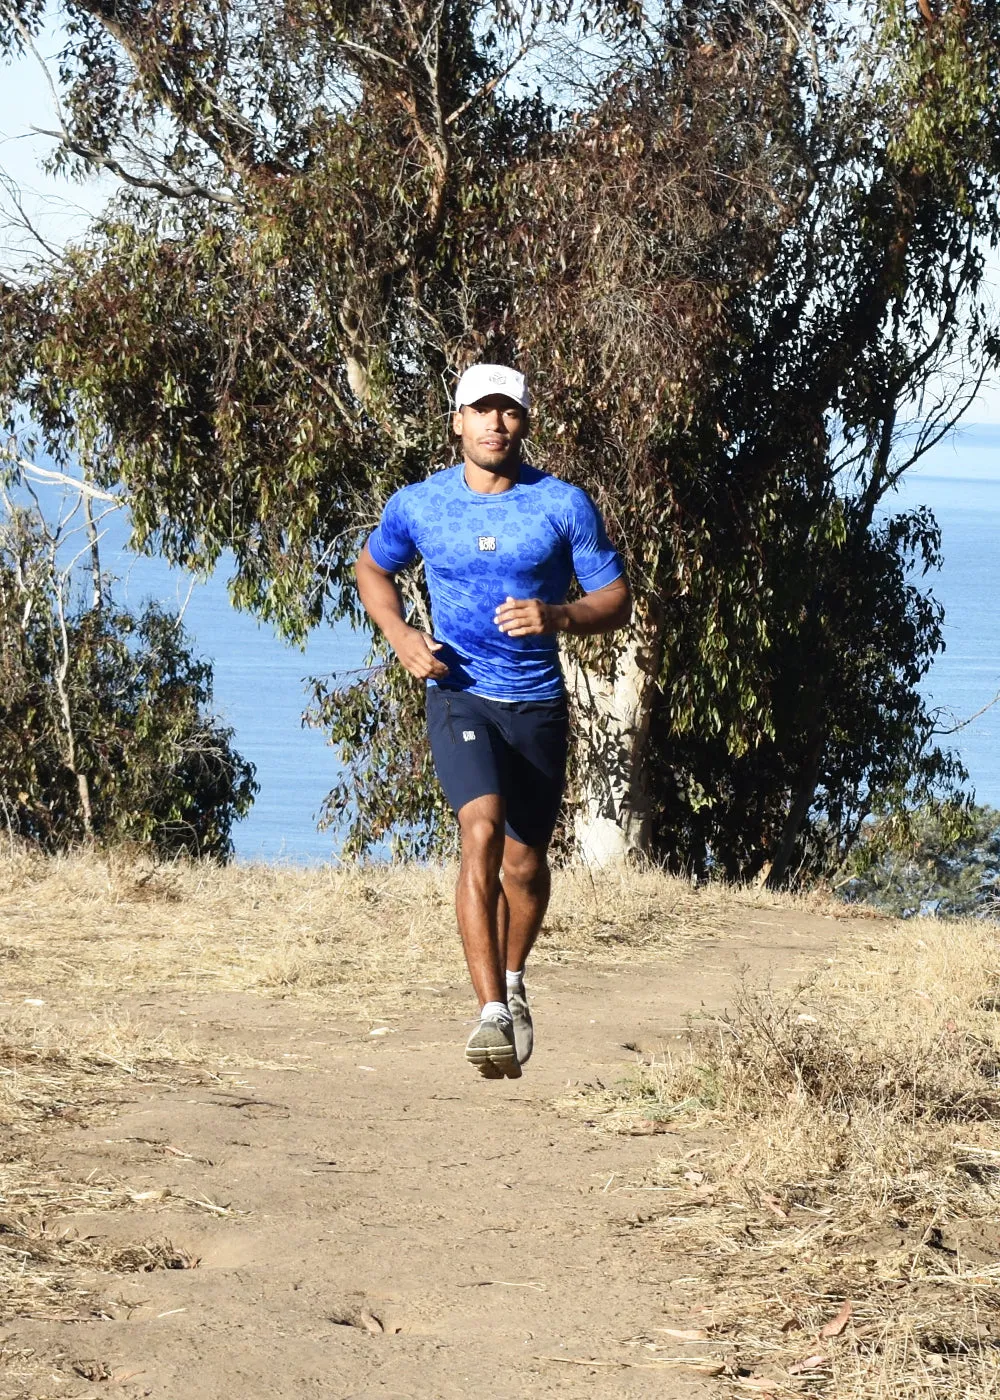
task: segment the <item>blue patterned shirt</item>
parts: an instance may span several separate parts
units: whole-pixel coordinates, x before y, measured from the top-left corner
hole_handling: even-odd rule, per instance
[[[600,514],[586,491],[522,463],[518,482],[506,491],[493,495],[473,491],[466,482],[463,465],[453,466],[396,492],[387,503],[379,525],[367,542],[374,563],[392,573],[409,565],[419,553],[423,559],[432,608],[434,636],[443,646],[436,656],[449,668],[441,686],[508,701],[556,699],[564,692],[555,634],[513,638],[501,632],[494,621],[495,610],[508,599],[537,599],[550,604],[564,603],[573,573],[586,593],[602,588],[622,575],[621,559],[609,541]]]

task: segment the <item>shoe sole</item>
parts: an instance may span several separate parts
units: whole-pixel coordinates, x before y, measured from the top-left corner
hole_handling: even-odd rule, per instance
[[[529,1042],[527,1048],[526,1053],[521,1053],[516,1044],[518,1037],[518,1023],[516,1019],[514,1022],[515,1046],[515,1052],[520,1064],[523,1065],[527,1063],[533,1052],[533,1027],[529,1021],[526,1031],[521,1032],[522,1045],[525,1040]]]
[[[466,1047],[466,1060],[476,1067],[483,1077],[491,1079],[506,1077],[514,1079],[521,1077],[522,1070],[513,1047]]]
[[[514,1041],[515,1039],[515,1052],[519,1062],[522,1066],[526,1064],[530,1058],[533,1051],[533,1022],[526,1001],[521,1001],[525,1011],[521,1014],[512,1006]]]

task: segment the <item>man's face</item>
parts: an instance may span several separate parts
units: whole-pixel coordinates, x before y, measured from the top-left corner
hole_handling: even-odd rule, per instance
[[[501,393],[480,399],[474,404],[465,406],[453,415],[453,431],[461,438],[464,455],[476,465],[486,470],[494,471],[519,460],[523,440],[527,430],[527,413],[519,404]]]

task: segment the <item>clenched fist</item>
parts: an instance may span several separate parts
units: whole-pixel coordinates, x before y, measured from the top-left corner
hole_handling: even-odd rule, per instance
[[[547,604],[537,599],[518,600],[508,596],[507,601],[497,608],[494,620],[500,631],[511,637],[550,634],[564,629],[563,617],[565,610],[563,606]]]
[[[441,649],[442,644],[426,633],[405,625],[390,637],[391,645],[404,668],[413,676],[422,680],[430,678],[437,679],[448,674],[448,668],[433,655]]]

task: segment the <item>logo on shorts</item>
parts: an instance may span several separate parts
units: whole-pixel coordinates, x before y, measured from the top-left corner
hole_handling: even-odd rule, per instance
[[[462,738],[464,742],[474,741],[476,737],[475,730],[463,730]]]
[[[492,536],[480,536],[478,539],[478,546],[480,551],[489,552],[495,552],[496,548],[496,537]]]

